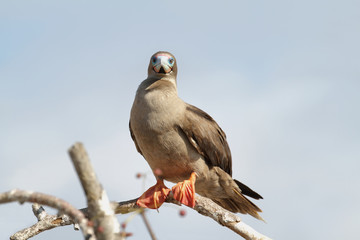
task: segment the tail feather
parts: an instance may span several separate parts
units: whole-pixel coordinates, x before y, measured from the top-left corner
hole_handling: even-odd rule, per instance
[[[263,199],[263,197],[261,195],[254,191],[250,188],[244,184],[235,179],[234,180],[238,186],[241,190],[241,193],[245,195],[253,198],[258,200],[259,199]]]
[[[262,210],[248,199],[235,189],[233,189],[237,196],[236,198],[231,198],[213,199],[215,202],[224,208],[232,212],[239,212],[243,214],[248,214],[260,220],[264,221],[264,220],[258,213],[258,212],[262,212]]]
[[[203,195],[210,198],[218,204],[224,208],[232,212],[237,213],[248,214],[260,220],[264,220],[258,213],[262,210],[258,207],[247,198],[244,195],[257,199],[261,199],[262,198],[259,194],[252,190],[247,186],[234,179],[227,173],[218,167],[213,167],[211,170],[211,177],[218,180],[214,182],[208,180],[208,184],[202,190],[201,187],[203,185],[198,185],[200,189],[198,189],[199,194]]]

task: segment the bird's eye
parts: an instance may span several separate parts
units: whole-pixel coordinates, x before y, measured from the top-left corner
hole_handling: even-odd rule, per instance
[[[169,58],[169,63],[172,64],[174,63],[174,59],[173,58]]]
[[[152,60],[151,59],[152,63],[156,63],[157,59],[155,56],[151,58],[153,59]]]

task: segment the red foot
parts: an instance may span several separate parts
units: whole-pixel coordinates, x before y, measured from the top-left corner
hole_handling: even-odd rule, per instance
[[[136,202],[138,206],[146,208],[157,209],[161,206],[166,199],[170,192],[170,189],[165,186],[163,182],[163,180],[157,180],[157,184],[150,188],[138,198],[137,202]]]
[[[189,180],[186,180],[175,185],[172,189],[173,194],[175,199],[185,205],[193,208],[195,205],[195,186],[196,174],[197,173],[193,172],[190,177]]]

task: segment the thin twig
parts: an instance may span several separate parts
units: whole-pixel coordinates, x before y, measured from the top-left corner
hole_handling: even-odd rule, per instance
[[[154,232],[153,231],[149,222],[146,215],[144,210],[142,211],[140,212],[142,213],[140,213],[146,227],[150,235],[152,240],[157,240],[157,239]]]

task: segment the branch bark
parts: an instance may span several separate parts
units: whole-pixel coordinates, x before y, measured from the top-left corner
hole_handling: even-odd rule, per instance
[[[114,210],[111,206],[110,202],[106,193],[97,179],[95,172],[91,164],[85,149],[81,143],[75,143],[69,150],[69,154],[71,158],[76,171],[85,193],[87,200],[88,210],[89,208],[88,215],[89,219],[93,222],[95,230],[96,237],[100,240],[113,240],[121,238],[120,233],[120,225],[118,221],[115,216]]]
[[[201,196],[196,196],[196,201],[197,203],[194,208],[198,212],[203,215],[211,218],[220,224],[230,229],[240,235],[244,238],[248,240],[271,240],[268,237],[259,233],[249,226],[242,221],[240,217],[233,213],[224,209],[209,199]]]
[[[50,229],[54,227],[72,224],[73,222],[78,223],[84,235],[85,239],[95,240],[95,236],[92,228],[88,226],[88,221],[85,217],[83,213],[79,210],[75,208],[67,202],[63,200],[53,196],[36,192],[15,189],[8,192],[0,193],[0,203],[18,202],[22,204],[22,203],[27,202],[36,203],[52,207],[59,210],[62,213],[68,215],[71,220],[65,220],[66,217],[64,215],[56,216],[56,218],[45,218],[44,215],[36,217],[41,219],[38,223],[13,235],[10,239],[15,240],[20,240],[27,239],[34,236],[38,234],[45,229]]]

